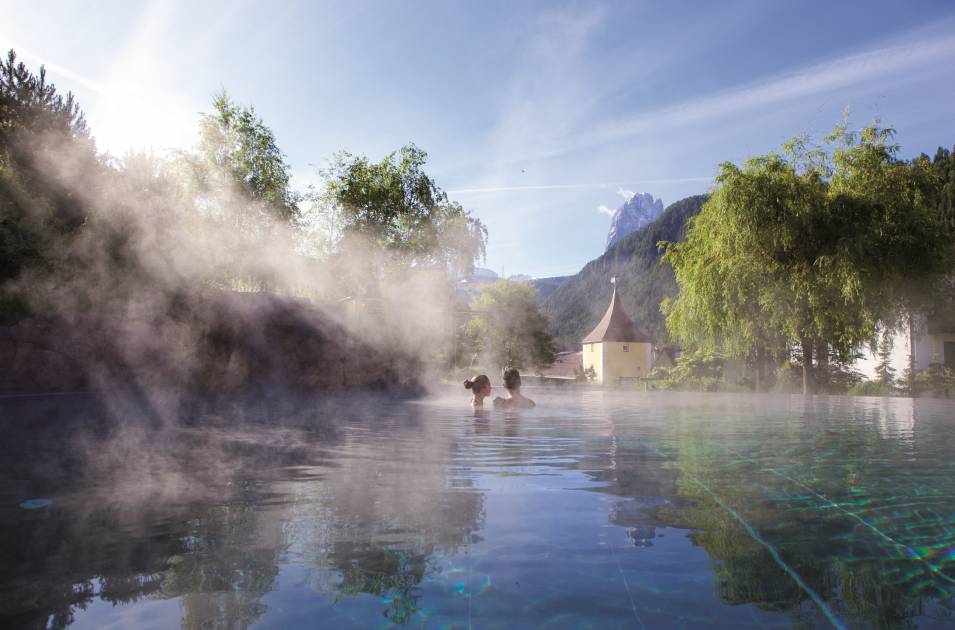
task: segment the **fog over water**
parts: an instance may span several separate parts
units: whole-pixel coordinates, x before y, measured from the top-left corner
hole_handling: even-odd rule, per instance
[[[202,408],[202,422],[157,431],[97,422],[105,411],[90,398],[2,402],[4,426],[21,428],[23,439],[0,446],[0,464],[10,475],[0,492],[2,624],[19,626],[256,627],[365,627],[393,624],[415,627],[554,627],[605,626],[682,627],[793,625],[942,627],[953,619],[954,574],[951,403],[947,401],[818,397],[650,394],[529,389],[539,407],[522,415],[473,414],[456,390],[418,401],[396,402],[385,396],[323,403],[288,398],[282,406],[240,401]],[[27,499],[48,499],[46,507],[19,507]]]
[[[488,372],[497,391],[501,367],[517,364],[526,378],[553,359],[553,340],[530,285],[504,282],[498,298],[472,299],[460,281],[486,260],[487,229],[474,213],[499,194],[587,190],[598,168],[623,158],[606,147],[632,143],[650,129],[710,124],[709,109],[746,113],[751,99],[772,105],[800,82],[857,67],[851,56],[730,92],[715,91],[633,112],[610,112],[587,124],[527,104],[489,131],[494,150],[438,162],[469,208],[452,201],[430,177],[426,153],[409,143],[388,156],[324,155],[307,191],[292,188],[292,171],[270,128],[251,108],[216,95],[212,114],[200,114],[198,143],[159,154],[104,154],[71,96],[58,101],[49,85],[15,63],[10,52],[0,87],[0,306],[0,628],[476,628],[943,627],[955,625],[955,403],[946,400],[813,396],[808,386],[814,338],[788,330],[765,363],[762,341],[740,352],[738,378],[725,376],[722,357],[706,357],[721,373],[678,380],[665,368],[645,386],[751,389],[745,361],[780,368],[778,384],[794,373],[793,350],[799,341],[806,396],[643,392],[568,380],[563,387],[524,387],[538,407],[522,413],[472,410],[458,372]],[[563,243],[567,235],[527,218],[546,204],[542,196],[530,205],[508,204],[513,229],[495,234],[506,249],[524,241]],[[864,48],[866,69],[900,50],[915,50],[930,62],[955,55],[955,39],[944,33],[915,48]],[[651,160],[686,176],[639,175],[681,189],[709,182],[698,156],[678,165],[675,155]],[[562,48],[583,50],[605,18],[600,12],[571,47],[547,36],[521,67]],[[578,179],[571,162],[543,177],[530,166],[581,152],[601,155]],[[731,147],[723,159],[743,157],[763,145],[730,141],[741,121],[711,133],[706,143]],[[818,328],[817,361],[830,375],[830,341],[851,338]],[[566,92],[557,104],[579,110],[582,94],[598,94],[585,82]],[[661,332],[659,357],[693,361],[694,345],[665,347]],[[547,124],[554,136],[541,143],[524,142]],[[571,11],[554,32],[571,33],[578,27]],[[588,299],[574,300],[572,316],[583,322]],[[871,72],[878,79],[908,70],[909,58],[890,72]],[[562,66],[540,85],[564,84]],[[566,71],[591,75],[573,62]],[[861,348],[862,334],[843,350]]]

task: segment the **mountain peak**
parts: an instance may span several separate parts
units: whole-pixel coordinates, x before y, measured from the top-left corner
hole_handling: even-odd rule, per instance
[[[632,197],[618,208],[613,214],[606,245],[608,249],[617,242],[633,232],[647,225],[655,220],[663,213],[664,207],[661,199],[656,199],[648,193],[635,193]]]

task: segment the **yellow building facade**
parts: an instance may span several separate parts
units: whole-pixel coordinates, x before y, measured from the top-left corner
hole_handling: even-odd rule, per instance
[[[614,287],[614,291],[606,313],[594,329],[583,339],[582,358],[582,366],[585,371],[593,370],[597,383],[611,385],[621,384],[628,380],[633,380],[647,377],[652,367],[652,344],[648,335],[641,330],[637,326],[623,310]]]

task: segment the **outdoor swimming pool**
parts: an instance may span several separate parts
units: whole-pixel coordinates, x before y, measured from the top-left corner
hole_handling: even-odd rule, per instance
[[[48,447],[49,437],[2,450],[0,504],[0,626],[149,627],[507,628],[856,627],[952,627],[955,622],[955,404],[933,400],[653,394],[528,390],[540,406],[519,416],[470,414],[463,396],[386,405],[382,400],[264,422],[246,409],[217,415],[211,424],[144,435],[112,431],[110,444],[51,432],[70,449]]]

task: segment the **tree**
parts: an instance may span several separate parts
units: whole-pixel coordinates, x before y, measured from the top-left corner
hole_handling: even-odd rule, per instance
[[[251,107],[243,107],[233,102],[224,91],[214,96],[211,112],[200,117],[200,140],[197,150],[180,153],[176,164],[183,187],[183,196],[216,233],[215,247],[210,249],[213,284],[237,290],[276,290],[280,275],[262,261],[270,252],[281,251],[295,252],[303,215],[299,207],[301,195],[290,186],[290,169],[272,131]]]
[[[485,285],[471,303],[471,309],[478,312],[466,325],[466,335],[470,342],[470,352],[478,356],[485,357],[495,367],[535,368],[550,365],[555,359],[555,344],[553,338],[548,332],[548,320],[540,311],[536,302],[536,289],[528,283],[508,280],[499,281]]]
[[[940,363],[936,362],[931,362],[927,369],[917,373],[913,379],[916,381],[915,390],[921,393],[925,392],[938,397],[950,397],[955,390],[955,371]]]
[[[201,115],[200,124],[200,140],[198,152],[183,155],[183,161],[201,204],[207,206],[212,215],[232,221],[241,231],[260,232],[272,221],[287,224],[295,224],[300,217],[299,196],[290,186],[290,169],[272,131],[251,107],[243,107],[233,102],[224,91],[213,97],[213,112]]]
[[[908,329],[910,349],[914,340],[918,316],[938,307],[939,299],[952,295],[951,286],[952,273],[955,268],[955,249],[953,245],[955,218],[951,210],[952,190],[951,173],[946,164],[946,152],[940,149],[933,164],[925,155],[908,163],[897,158],[898,145],[892,142],[894,130],[874,125],[853,133],[844,122],[827,138],[838,145],[833,155],[832,197],[838,201],[853,200],[868,212],[865,224],[858,227],[869,231],[855,236],[867,249],[858,263],[865,265],[871,302],[877,305],[878,317],[885,327],[897,330]],[[909,356],[909,370],[914,370],[914,356]]]
[[[669,333],[674,339],[687,345],[712,352],[724,352],[729,355],[750,358],[754,363],[755,384],[757,392],[763,388],[766,355],[770,351],[782,352],[789,341],[762,315],[764,301],[772,299],[777,291],[772,278],[759,265],[756,259],[739,250],[731,239],[713,238],[720,233],[721,212],[723,191],[718,189],[707,203],[710,210],[690,219],[687,240],[678,244],[660,243],[664,251],[662,259],[673,266],[680,290],[678,299],[667,298],[660,304]]]
[[[727,385],[724,376],[724,369],[725,361],[723,357],[713,352],[705,350],[698,350],[694,352],[686,352],[676,359],[676,364],[672,368],[658,367],[651,372],[650,377],[661,382],[656,386],[664,389],[671,389],[709,391],[715,391]]]
[[[948,248],[936,253],[937,273],[927,275],[921,282],[909,282],[900,286],[901,326],[907,327],[910,349],[907,368],[903,373],[900,384],[907,395],[917,396],[919,386],[914,351],[914,343],[921,315],[951,317],[955,300],[955,239],[950,239]],[[929,179],[929,185],[922,192],[924,196],[923,207],[933,214],[939,223],[936,227],[941,235],[955,235],[955,158],[949,150],[939,147],[931,161],[925,153],[913,161],[913,168],[919,168],[923,177]]]
[[[686,242],[667,246],[665,259],[673,264],[680,289],[678,297],[666,306],[668,328],[676,338],[716,346],[740,357],[757,351],[760,345],[798,344],[802,363],[803,392],[809,393],[815,381],[811,357],[817,355],[820,374],[829,374],[829,357],[846,360],[883,325],[898,322],[898,305],[907,288],[936,277],[951,251],[950,233],[925,201],[933,182],[924,166],[898,161],[891,130],[874,125],[852,134],[845,123],[826,139],[830,147],[813,147],[807,137],[798,137],[785,145],[782,152],[753,158],[740,167],[726,162],[720,168],[716,190],[689,229]]]
[[[846,269],[827,249],[834,236],[818,226],[826,220],[825,183],[814,154],[799,154],[800,144],[787,145],[787,155],[772,154],[751,159],[741,168],[725,162],[716,181],[719,186],[691,226],[685,243],[670,245],[664,257],[674,265],[681,294],[668,306],[668,327],[676,338],[700,337],[736,356],[747,356],[766,343],[777,341],[777,336],[799,343],[804,357],[804,391],[810,391],[813,342],[835,314],[827,308],[834,304],[836,266]],[[689,332],[702,323],[701,333]]]
[[[63,163],[92,180],[102,169],[81,111],[71,92],[64,96],[58,93],[53,83],[47,82],[45,69],[42,65],[38,76],[31,73],[22,62],[18,62],[14,51],[10,50],[5,61],[0,61],[0,282],[14,278],[27,266],[50,267],[62,250],[60,240],[76,233],[89,211],[84,199],[63,178]]]
[[[875,368],[876,380],[886,389],[891,391],[895,388],[896,382],[896,370],[892,367],[891,363],[893,344],[892,334],[890,330],[883,330],[880,343],[878,349],[879,362]]]
[[[65,266],[69,245],[83,226],[90,211],[89,196],[96,188],[104,167],[98,157],[81,109],[71,93],[59,94],[54,84],[47,81],[44,66],[35,76],[10,49],[5,60],[0,60],[0,319],[16,319],[27,312],[27,299],[32,292],[19,290],[13,283],[26,270],[45,275]],[[89,183],[85,190],[77,190],[73,184],[78,180]]]
[[[329,250],[352,255],[357,251],[363,252],[365,264],[360,273],[364,278],[403,273],[410,269],[438,270],[454,276],[470,273],[476,260],[484,257],[487,232],[485,226],[458,203],[450,201],[445,193],[424,171],[427,153],[410,143],[376,163],[365,157],[343,152],[337,153],[329,168],[322,172],[325,183],[323,191],[313,191],[309,198],[330,216]]]

